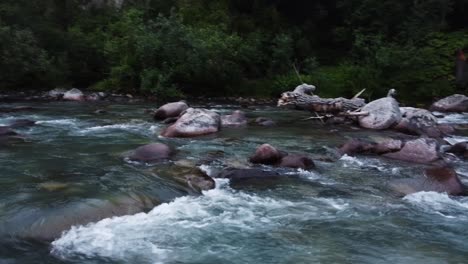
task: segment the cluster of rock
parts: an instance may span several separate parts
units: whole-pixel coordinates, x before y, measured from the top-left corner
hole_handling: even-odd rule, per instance
[[[244,127],[248,125],[249,121],[246,115],[243,111],[237,110],[229,115],[221,115],[214,111],[207,109],[189,107],[187,103],[183,101],[165,104],[153,112],[153,118],[158,121],[162,121],[163,123],[170,124],[167,128],[162,131],[161,135],[165,137],[178,137],[182,138],[203,136],[219,132],[224,127]],[[265,118],[256,118],[254,123],[261,126],[273,126],[276,124],[273,120]]]

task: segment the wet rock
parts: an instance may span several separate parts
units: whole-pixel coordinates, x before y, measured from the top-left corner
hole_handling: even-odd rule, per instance
[[[181,101],[179,102],[174,102],[166,104],[162,106],[155,111],[154,116],[153,116],[155,120],[163,120],[168,118],[177,117],[189,108],[187,104],[185,102]]]
[[[407,141],[404,145],[400,151],[384,154],[384,156],[390,158],[405,161],[419,163],[427,164],[436,161],[440,159],[439,149],[439,145],[437,141],[433,139],[425,138],[421,138],[415,140]]]
[[[357,139],[350,139],[345,143],[341,146],[340,146],[338,152],[339,150],[340,155],[349,155],[351,156],[360,153],[368,152],[373,150],[374,146],[372,143]]]
[[[425,135],[437,138],[443,135],[442,131],[438,128],[437,119],[432,113],[427,110],[418,108],[406,107],[401,107],[400,110],[402,114],[402,118],[400,122],[394,127],[394,129],[404,133],[416,135]]]
[[[450,195],[466,195],[466,187],[462,183],[458,177],[457,173],[451,168],[445,167],[438,167],[434,168],[430,168],[425,171],[425,177],[417,179],[410,179],[396,180],[390,183],[391,188],[401,194],[406,195],[422,191],[429,192],[429,191],[442,193],[446,193]]]
[[[256,149],[255,154],[248,160],[252,163],[257,164],[261,164],[272,165],[280,163],[282,158],[286,155],[275,148],[272,146],[268,144],[263,144]]]
[[[450,112],[468,112],[468,97],[464,95],[459,94],[455,94],[450,96],[449,96],[438,101],[433,104],[430,108],[431,111]]]
[[[245,112],[239,110],[235,110],[231,115],[226,115],[221,117],[221,122],[223,127],[242,127],[247,125],[247,120]]]
[[[277,123],[272,120],[267,118],[261,117],[260,117],[255,120],[255,123],[261,126],[269,127],[273,126],[277,125],[275,124]]]
[[[401,118],[401,114],[400,109],[397,102],[394,98],[390,97],[386,97],[371,102],[363,107],[361,111],[366,112],[370,114],[367,116],[359,117],[359,123],[361,127],[378,130],[387,129],[400,122]]]
[[[85,95],[78,89],[74,88],[64,93],[63,98],[64,100],[75,101],[84,101],[85,99]]]
[[[173,178],[178,182],[182,184],[199,193],[203,191],[211,190],[215,188],[215,181],[199,168],[190,168],[183,170],[174,170],[178,173],[173,174]]]
[[[282,158],[279,166],[282,167],[295,168],[306,169],[304,170],[316,168],[315,167],[315,165],[312,159],[304,155],[291,154],[293,155],[288,155]]]
[[[132,195],[113,198],[108,200],[100,199],[90,199],[65,205],[54,209],[43,210],[39,212],[35,211],[23,214],[7,221],[0,229],[4,228],[1,233],[7,232],[11,236],[47,242],[58,238],[64,231],[68,230],[73,226],[85,225],[89,223],[96,222],[103,219],[117,216],[130,215],[150,210],[160,203],[142,195]]]
[[[195,137],[214,133],[218,132],[221,126],[221,120],[220,115],[212,111],[204,109],[200,109],[188,108],[177,121],[176,123],[170,126],[163,131],[161,135],[165,137]]]
[[[401,150],[403,146],[403,142],[401,140],[389,139],[383,139],[385,140],[381,140],[376,143],[373,148],[373,152],[377,153],[378,154],[382,154],[395,152]]]
[[[168,159],[170,158],[172,154],[172,150],[167,145],[160,143],[152,143],[154,144],[150,144],[139,147],[135,150],[133,152],[128,158],[133,161],[148,162],[155,162],[163,160]]]

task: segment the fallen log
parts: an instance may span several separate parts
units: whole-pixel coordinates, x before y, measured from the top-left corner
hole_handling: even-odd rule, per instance
[[[301,89],[298,88],[305,85],[305,83],[297,88],[292,92],[286,92],[282,94],[278,102],[278,107],[292,107],[297,109],[309,111],[313,112],[326,113],[338,113],[355,111],[359,109],[365,105],[365,100],[361,98],[346,99],[341,97],[339,98],[321,98],[315,95],[310,95],[306,93]]]

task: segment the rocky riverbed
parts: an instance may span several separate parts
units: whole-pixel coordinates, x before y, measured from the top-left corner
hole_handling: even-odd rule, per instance
[[[122,103],[109,101],[83,103],[72,101],[0,103],[0,165],[3,170],[0,176],[0,263],[282,263],[343,262],[383,263],[388,261],[437,263],[444,262],[464,262],[468,253],[466,246],[468,201],[462,186],[468,183],[468,163],[462,147],[449,151],[455,145],[468,141],[468,113],[435,113],[437,126],[449,125],[455,130],[434,137],[392,129],[371,131],[352,124],[324,124],[317,120],[308,120],[310,113],[277,108],[272,105],[254,105],[239,112],[242,103],[188,103],[169,116],[154,114],[159,105],[135,101]],[[195,127],[192,120],[200,120]]]

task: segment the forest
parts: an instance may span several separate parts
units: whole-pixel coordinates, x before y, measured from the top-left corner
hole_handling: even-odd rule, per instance
[[[253,0],[40,0],[1,0],[0,5],[0,90],[8,91],[29,90],[49,90],[56,87],[74,87],[100,91],[123,92],[167,98],[190,96],[242,96],[273,97],[303,82],[316,85],[321,96],[339,96],[348,97],[365,88],[368,99],[384,96],[389,89],[396,89],[402,102],[422,103],[453,93],[468,93],[467,84],[454,78],[456,55],[468,47],[468,0]]]

